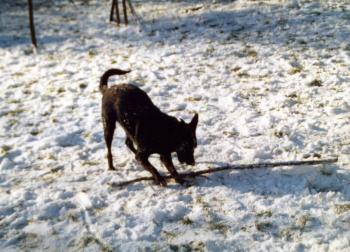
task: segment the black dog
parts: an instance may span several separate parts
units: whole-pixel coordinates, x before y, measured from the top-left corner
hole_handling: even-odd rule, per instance
[[[172,162],[171,153],[176,151],[179,162],[191,165],[195,165],[194,154],[194,150],[197,146],[196,137],[196,129],[198,121],[198,114],[195,115],[190,123],[186,124],[183,120],[179,121],[175,118],[164,113],[159,110],[144,91],[133,85],[129,84],[124,84],[113,86],[108,89],[108,78],[113,75],[121,75],[131,72],[117,69],[110,69],[103,74],[100,80],[100,90],[103,95],[102,102],[102,116],[104,131],[104,136],[108,151],[107,157],[109,169],[114,170],[112,158],[111,147],[113,136],[117,122],[121,125],[126,133],[126,144],[135,155],[137,160],[141,163],[143,167],[151,173],[156,184],[160,184],[166,187],[166,181],[150,163],[148,160],[149,156],[154,153],[160,154],[160,160],[165,166],[178,183],[182,183],[183,181],[177,172]],[[138,147],[136,151],[134,144]]]

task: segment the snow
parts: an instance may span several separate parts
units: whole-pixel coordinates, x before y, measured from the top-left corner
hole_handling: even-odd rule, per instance
[[[246,1],[132,1],[143,20],[138,24],[132,16],[128,27],[108,23],[110,1],[36,1],[35,16],[39,48],[37,53],[32,53],[28,33],[26,3],[17,0],[0,2],[0,250],[7,251],[81,251],[197,250],[203,251],[349,251],[350,245],[350,41],[350,4],[344,0],[322,1],[294,0]],[[100,112],[101,95],[98,91],[99,76],[110,67],[133,70],[130,74],[111,79],[111,83],[134,83],[146,91],[161,110],[189,122],[195,112],[199,112],[198,146],[195,152],[196,167],[181,166],[174,157],[175,165],[180,172],[223,165],[339,157],[337,164],[221,172],[192,180],[187,187],[170,182],[166,189],[145,181],[116,189],[115,183],[149,175],[136,161],[124,143],[125,133],[118,127],[113,144],[115,171],[108,171]],[[166,171],[156,155],[149,160],[165,175]]]

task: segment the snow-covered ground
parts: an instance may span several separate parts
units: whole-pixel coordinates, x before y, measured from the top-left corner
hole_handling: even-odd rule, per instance
[[[108,23],[110,1],[36,1],[35,16],[39,48],[36,54],[31,53],[25,1],[0,0],[0,251],[7,251],[191,251],[350,251],[350,3],[346,0],[313,1],[309,0],[233,1],[134,1],[136,9],[143,20],[140,25],[132,18],[128,27]],[[117,129],[113,149],[117,171],[108,171],[100,114],[99,76],[110,67],[132,69],[131,73],[111,81],[136,83],[150,95],[156,105],[169,114],[189,121],[195,111],[199,113],[198,144],[195,154],[197,163],[195,167],[182,166],[174,159],[179,171],[197,170],[229,163],[233,164],[326,158],[338,156],[340,161],[334,165],[288,167],[222,172],[196,179],[187,188],[171,182],[167,188],[156,186],[149,182],[139,183],[122,188],[113,187],[113,183],[149,175],[134,159],[132,153],[124,146],[124,133]],[[155,156],[150,160],[164,175],[165,171]]]

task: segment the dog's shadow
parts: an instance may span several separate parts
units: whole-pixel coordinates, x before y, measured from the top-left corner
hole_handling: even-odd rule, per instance
[[[334,164],[322,165],[312,166],[308,165],[271,168],[261,168],[238,170],[230,170],[210,173],[190,178],[186,178],[187,183],[180,185],[172,181],[169,182],[167,188],[174,190],[188,190],[190,187],[207,188],[227,187],[225,188],[232,190],[232,194],[239,193],[252,193],[263,196],[280,197],[291,194],[295,196],[309,194],[315,194],[323,192],[335,192],[343,194],[346,200],[350,200],[350,171],[344,169],[338,165]],[[137,183],[128,185],[128,190],[137,191],[142,190],[148,186],[153,186],[152,182],[146,181],[143,183]],[[202,161],[197,164],[209,164],[212,168],[226,166],[228,163],[220,162],[214,162]],[[179,167],[179,173],[189,172],[189,169],[184,170]]]
[[[350,171],[345,169],[337,164],[329,164],[325,165],[316,165],[288,166],[272,168],[261,168],[237,170],[228,170],[209,173],[197,176],[193,178],[186,178],[186,182],[183,186],[170,179],[167,188],[173,190],[186,190],[191,187],[206,188],[210,188],[225,187],[235,193],[252,193],[263,196],[267,196],[279,197],[287,195],[293,195],[316,194],[322,192],[335,192],[342,193],[345,199],[350,200]],[[205,167],[209,167],[213,169],[229,165],[229,163],[212,161],[198,161],[197,165],[203,168],[193,168],[176,164],[179,173],[183,173],[201,170]],[[123,187],[133,191],[141,191],[151,185],[156,190],[161,187],[155,185],[150,181],[140,181]],[[168,175],[162,168],[162,175]]]
[[[223,162],[209,161],[198,161],[197,164],[209,165],[207,166],[212,167],[217,167],[228,166],[231,164]]]
[[[229,170],[210,173],[192,179],[191,186],[204,187],[227,187],[235,191],[242,193],[246,193],[251,192],[260,195],[266,195],[279,197],[285,195],[301,195],[307,193],[314,194],[322,192],[337,192],[342,193],[347,200],[350,200],[350,189],[348,185],[350,184],[350,171],[343,168],[336,164],[328,164],[326,165],[319,165],[313,166],[309,165],[297,166],[288,166],[272,168],[261,168],[237,170]],[[227,163],[219,162],[210,162],[204,161],[197,164],[209,164],[210,168],[220,167],[228,165]]]

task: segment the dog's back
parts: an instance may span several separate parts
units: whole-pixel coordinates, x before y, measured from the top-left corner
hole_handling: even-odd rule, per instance
[[[135,138],[136,134],[136,127],[141,123],[145,124],[146,122],[155,118],[161,116],[162,112],[154,105],[148,95],[144,91],[137,87],[131,84],[122,84],[113,86],[108,89],[103,93],[102,104],[104,114],[103,116],[108,118],[115,117],[115,120],[123,127],[127,134],[129,133],[131,138]]]

